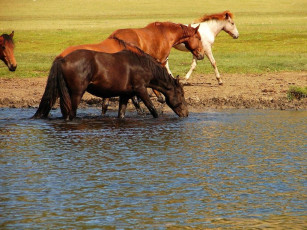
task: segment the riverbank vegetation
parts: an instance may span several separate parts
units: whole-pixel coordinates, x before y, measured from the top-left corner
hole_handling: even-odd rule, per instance
[[[290,87],[290,88],[287,93],[288,98],[291,102],[293,99],[297,99],[299,100],[303,98],[307,98],[307,87],[303,87],[294,86]]]

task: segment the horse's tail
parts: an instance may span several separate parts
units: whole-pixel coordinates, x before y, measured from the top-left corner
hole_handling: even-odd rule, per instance
[[[53,63],[53,64],[50,70],[45,90],[38,109],[32,118],[47,118],[49,114],[49,113],[56,101],[59,96],[61,97],[61,110],[63,111],[62,107],[68,110],[66,111],[70,111],[71,105],[71,101],[66,83],[64,79],[61,64],[61,59],[56,59]]]

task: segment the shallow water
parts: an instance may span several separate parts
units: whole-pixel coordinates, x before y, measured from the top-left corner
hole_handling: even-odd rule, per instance
[[[0,109],[0,228],[9,229],[70,229],[91,228],[102,229],[156,229],[193,227],[198,228],[236,228],[243,227],[301,229],[306,227],[306,184],[307,111],[280,111],[230,110],[215,112],[191,113],[188,118],[181,119],[170,113],[155,119],[149,116],[142,117],[130,112],[125,120],[117,120],[115,112],[110,112],[108,117],[99,117],[99,109],[90,109],[78,110],[78,118],[70,122],[61,121],[59,110],[52,111],[52,120],[33,120],[27,119],[36,112],[32,109]]]

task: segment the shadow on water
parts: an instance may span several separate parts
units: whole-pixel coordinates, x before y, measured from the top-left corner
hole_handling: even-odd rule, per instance
[[[31,109],[0,109],[0,167],[1,171],[0,182],[0,226],[4,228],[115,228],[183,228],[187,227],[204,228],[286,228],[306,228],[306,156],[306,112],[283,111],[234,110],[215,112],[191,113],[189,118],[181,119],[171,113],[154,120],[151,116],[140,117],[131,112],[124,120],[117,119],[114,111],[106,117],[101,117],[97,109],[80,110],[77,119],[67,122],[61,120],[59,111],[53,111],[52,120],[28,120],[35,111]]]

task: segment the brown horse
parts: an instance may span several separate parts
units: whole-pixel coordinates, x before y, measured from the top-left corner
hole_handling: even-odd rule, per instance
[[[138,49],[138,53],[127,50],[112,54],[87,50],[77,50],[62,58],[58,58],[54,61],[50,71],[45,91],[40,103],[39,107],[33,118],[46,118],[59,95],[60,99],[60,105],[62,114],[64,119],[73,119],[76,115],[77,108],[83,95],[86,91],[96,96],[107,98],[116,96],[120,96],[118,118],[124,118],[127,104],[129,99],[134,96],[138,96],[144,103],[154,117],[158,117],[158,114],[147,92],[147,87],[155,89],[163,93],[166,99],[166,103],[178,116],[183,117],[188,116],[187,104],[184,97],[184,92],[182,86],[177,79],[172,78],[168,73],[165,67],[163,67],[154,59],[149,55]]]
[[[114,32],[105,40],[97,44],[88,44],[69,47],[62,52],[58,57],[63,57],[75,50],[84,49],[110,53],[114,53],[126,49],[125,45],[117,41],[120,40],[135,45],[164,65],[166,64],[169,55],[172,47],[181,43],[184,43],[189,51],[199,60],[204,59],[204,50],[202,44],[200,35],[198,32],[198,27],[194,28],[190,26],[186,26],[182,24],[178,24],[170,22],[156,22],[148,24],[145,28],[129,29],[119,29]],[[103,99],[102,114],[106,113],[108,105],[108,99]],[[163,101],[163,98],[159,97],[158,92],[154,92],[158,95],[159,101]],[[134,103],[136,105],[135,100]]]
[[[17,63],[15,58],[14,55],[14,44],[13,40],[14,32],[13,30],[12,33],[10,35],[6,34],[2,34],[0,37],[0,59],[7,65],[9,70],[11,71],[15,71],[17,67]]]

